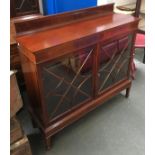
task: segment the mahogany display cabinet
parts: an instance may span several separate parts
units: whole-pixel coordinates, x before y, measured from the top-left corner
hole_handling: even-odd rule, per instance
[[[43,134],[47,148],[50,149],[51,137],[56,133],[80,118],[106,101],[119,93],[123,90],[126,90],[126,97],[128,97],[132,81],[130,79],[130,65],[133,58],[133,45],[135,38],[135,34],[138,25],[139,19],[129,15],[116,14],[113,11],[114,4],[107,5],[96,7],[50,16],[42,17],[38,19],[32,20],[31,19],[26,22],[16,22],[17,41],[19,45],[22,68],[24,75],[28,94],[30,99],[29,109],[33,120],[41,130]]]
[[[39,4],[39,0],[10,0],[10,16],[11,18],[16,17],[28,15],[33,14],[38,14],[40,11]]]

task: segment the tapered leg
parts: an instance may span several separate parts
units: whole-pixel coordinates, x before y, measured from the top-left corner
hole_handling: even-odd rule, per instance
[[[47,138],[45,138],[45,141],[46,149],[49,150],[51,149],[51,137]]]
[[[126,89],[126,93],[125,97],[128,98],[130,93],[130,88],[132,87],[130,87]]]
[[[144,50],[143,62],[145,65],[145,47]]]

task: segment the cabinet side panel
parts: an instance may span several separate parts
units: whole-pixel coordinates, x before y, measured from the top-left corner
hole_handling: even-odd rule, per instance
[[[43,118],[43,114],[41,106],[41,102],[39,94],[39,88],[37,80],[37,73],[35,64],[34,64],[30,61],[29,60],[26,56],[21,53],[20,52],[20,56],[22,64],[22,69],[24,76],[26,84],[26,89],[28,94],[29,100],[28,108],[29,108],[31,113],[37,117],[35,118],[39,118],[38,119],[43,121],[44,120]]]

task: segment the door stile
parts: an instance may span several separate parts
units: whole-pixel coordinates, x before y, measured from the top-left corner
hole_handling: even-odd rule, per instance
[[[96,98],[98,93],[98,76],[99,62],[99,51],[100,47],[98,43],[96,46],[96,48],[93,53],[93,70],[92,75],[93,73],[92,78],[93,82],[92,86],[93,92],[93,98]]]

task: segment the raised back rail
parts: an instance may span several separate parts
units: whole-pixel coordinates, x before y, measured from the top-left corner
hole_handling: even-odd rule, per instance
[[[36,19],[20,20],[21,21],[15,20],[15,26],[17,34],[17,35],[21,35],[30,33],[37,32],[41,30],[58,27],[61,26],[79,21],[95,18],[101,16],[107,15],[108,13],[112,13],[113,11],[114,4],[110,4],[97,7],[93,7],[85,9],[75,10],[77,11],[68,12],[60,14],[47,16],[40,17]]]

